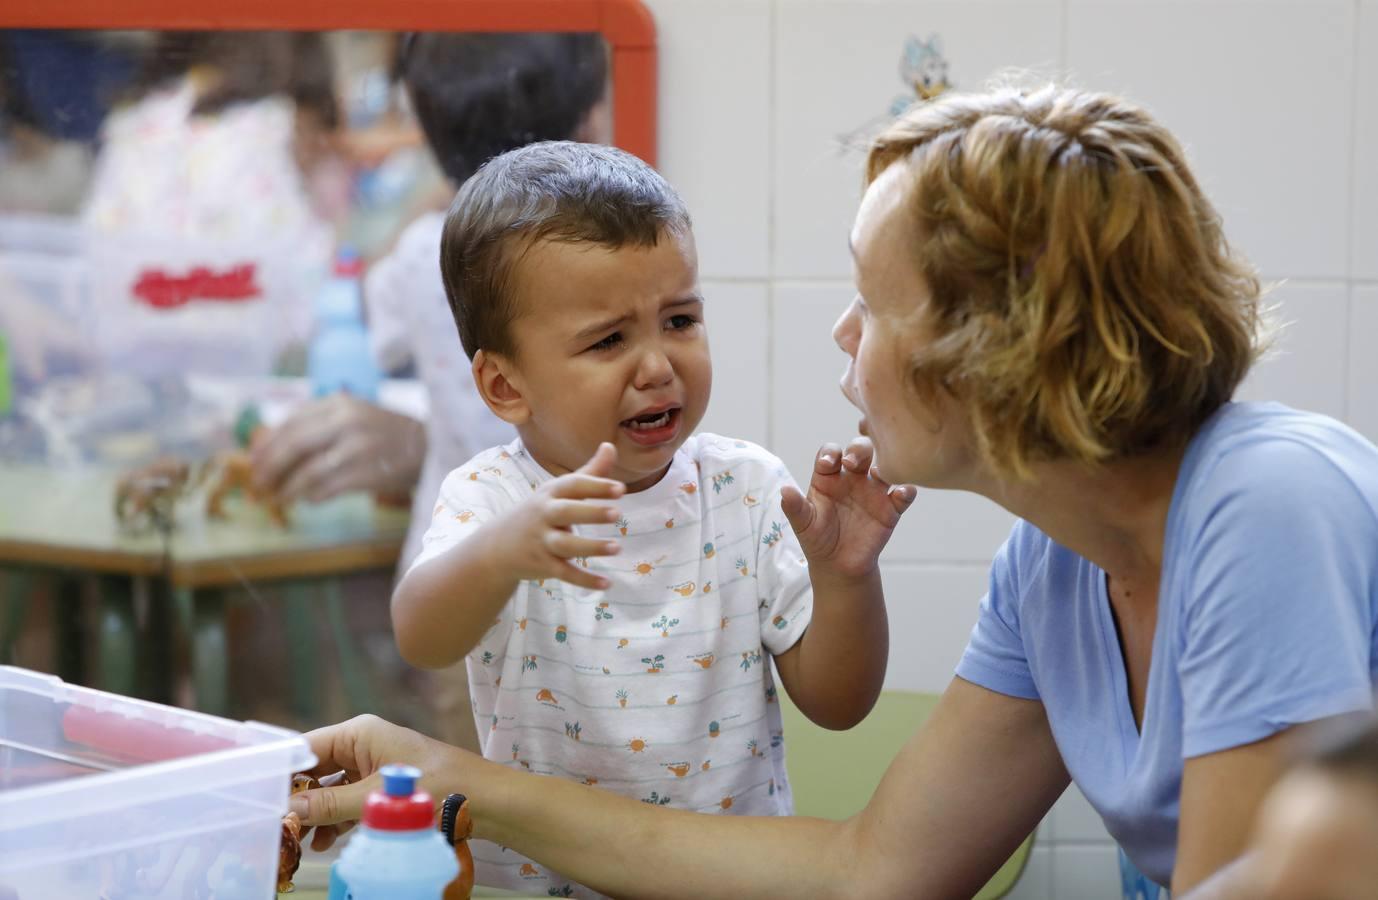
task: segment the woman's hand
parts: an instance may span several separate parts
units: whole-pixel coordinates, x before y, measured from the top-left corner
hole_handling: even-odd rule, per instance
[[[313,401],[296,410],[285,422],[273,429],[250,452],[255,482],[260,488],[287,503],[301,498],[316,503],[350,491],[365,491],[392,496],[407,496],[418,481],[426,447],[425,430],[419,421],[341,392]]]
[[[416,766],[424,773],[419,787],[429,792],[438,806],[449,792],[471,793],[465,786],[476,781],[483,767],[491,765],[466,752],[371,715],[362,715],[343,723],[318,729],[305,735],[319,763],[307,772],[319,779],[344,771],[346,784],[303,792],[290,798],[291,810],[301,817],[304,829],[316,827],[311,846],[317,852],[327,849],[360,818],[365,799],[372,790],[381,788],[381,777],[376,773],[384,765],[398,763]]]
[[[867,437],[856,437],[844,451],[833,444],[825,444],[818,453],[807,497],[790,486],[782,491],[782,509],[798,537],[813,572],[825,567],[833,573],[850,578],[871,573],[876,569],[879,555],[903,512],[912,504],[917,492],[913,485],[893,486],[883,480],[872,466],[873,446]]]

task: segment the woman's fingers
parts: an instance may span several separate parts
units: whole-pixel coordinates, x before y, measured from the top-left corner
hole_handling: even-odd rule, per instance
[[[356,821],[360,818],[364,802],[370,792],[378,786],[379,780],[375,774],[361,780],[331,788],[321,788],[302,792],[292,796],[289,802],[291,810],[297,813],[305,825],[334,825],[344,822]]]

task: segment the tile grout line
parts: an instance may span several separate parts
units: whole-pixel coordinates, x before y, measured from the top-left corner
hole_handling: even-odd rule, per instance
[[[1361,39],[1363,20],[1363,10],[1361,0],[1353,0],[1352,57],[1350,129],[1348,172],[1346,248],[1346,271],[1349,276],[1345,310],[1345,339],[1341,352],[1343,358],[1345,376],[1341,385],[1341,407],[1346,421],[1352,421],[1351,399],[1352,361],[1352,335],[1356,289],[1356,268],[1355,247],[1357,240],[1358,203],[1355,198],[1358,175],[1359,107],[1361,56]]]
[[[767,270],[768,276],[767,299],[767,332],[770,337],[766,347],[766,393],[767,411],[766,434],[769,447],[777,447],[775,379],[777,361],[775,352],[777,319],[776,262],[778,239],[776,224],[777,177],[776,154],[777,149],[778,15],[778,0],[770,0],[768,5],[767,94],[767,158],[770,174],[767,186]]]

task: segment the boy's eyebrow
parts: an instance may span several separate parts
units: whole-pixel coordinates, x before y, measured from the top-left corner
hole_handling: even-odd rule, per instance
[[[615,328],[630,319],[631,315],[623,315],[609,319],[600,321],[582,329],[574,335],[573,340],[583,340],[591,338],[598,334]]]
[[[577,341],[589,339],[599,334],[614,329],[634,317],[630,315],[623,315],[600,321],[582,329],[571,339]],[[676,306],[701,305],[704,301],[703,296],[697,293],[693,293],[688,295],[669,300],[663,303],[661,307],[662,311]]]
[[[697,293],[692,293],[675,299],[669,300],[662,304],[662,310],[672,307],[684,305],[698,304],[700,305],[704,303],[704,299],[702,295]]]

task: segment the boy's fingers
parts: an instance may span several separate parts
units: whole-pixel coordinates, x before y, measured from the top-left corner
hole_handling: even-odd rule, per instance
[[[566,561],[561,561],[552,576],[561,581],[577,586],[593,590],[606,590],[610,585],[609,580],[605,578]]]
[[[584,537],[565,531],[553,530],[546,533],[544,540],[545,547],[551,554],[564,560],[582,557],[615,555],[621,551],[618,542]]]
[[[866,473],[870,469],[873,456],[873,446],[869,438],[862,436],[856,436],[848,445],[842,457],[844,467],[853,472],[860,473]]]
[[[607,525],[616,521],[618,517],[617,509],[609,506],[583,500],[565,499],[557,499],[550,502],[546,512],[546,521],[549,525],[562,528],[574,525]]]
[[[801,533],[811,525],[815,515],[815,509],[813,504],[805,498],[799,490],[791,485],[787,485],[782,488],[781,495],[781,508],[796,534]]]
[[[616,462],[617,455],[614,445],[608,442],[603,442],[599,446],[592,457],[577,472],[606,478],[610,475]]]
[[[616,499],[625,494],[626,486],[621,482],[611,479],[599,477],[579,472],[559,477],[551,486],[551,496],[559,498],[574,499]]]
[[[902,513],[909,508],[917,497],[917,488],[913,485],[901,485],[891,487],[887,494],[897,512]]]
[[[838,472],[842,453],[840,447],[833,443],[826,443],[820,447],[816,456],[815,465],[815,473],[830,475]]]
[[[892,487],[890,483],[884,479],[877,467],[873,465],[870,468],[868,475],[871,480],[881,487],[888,489]]]

